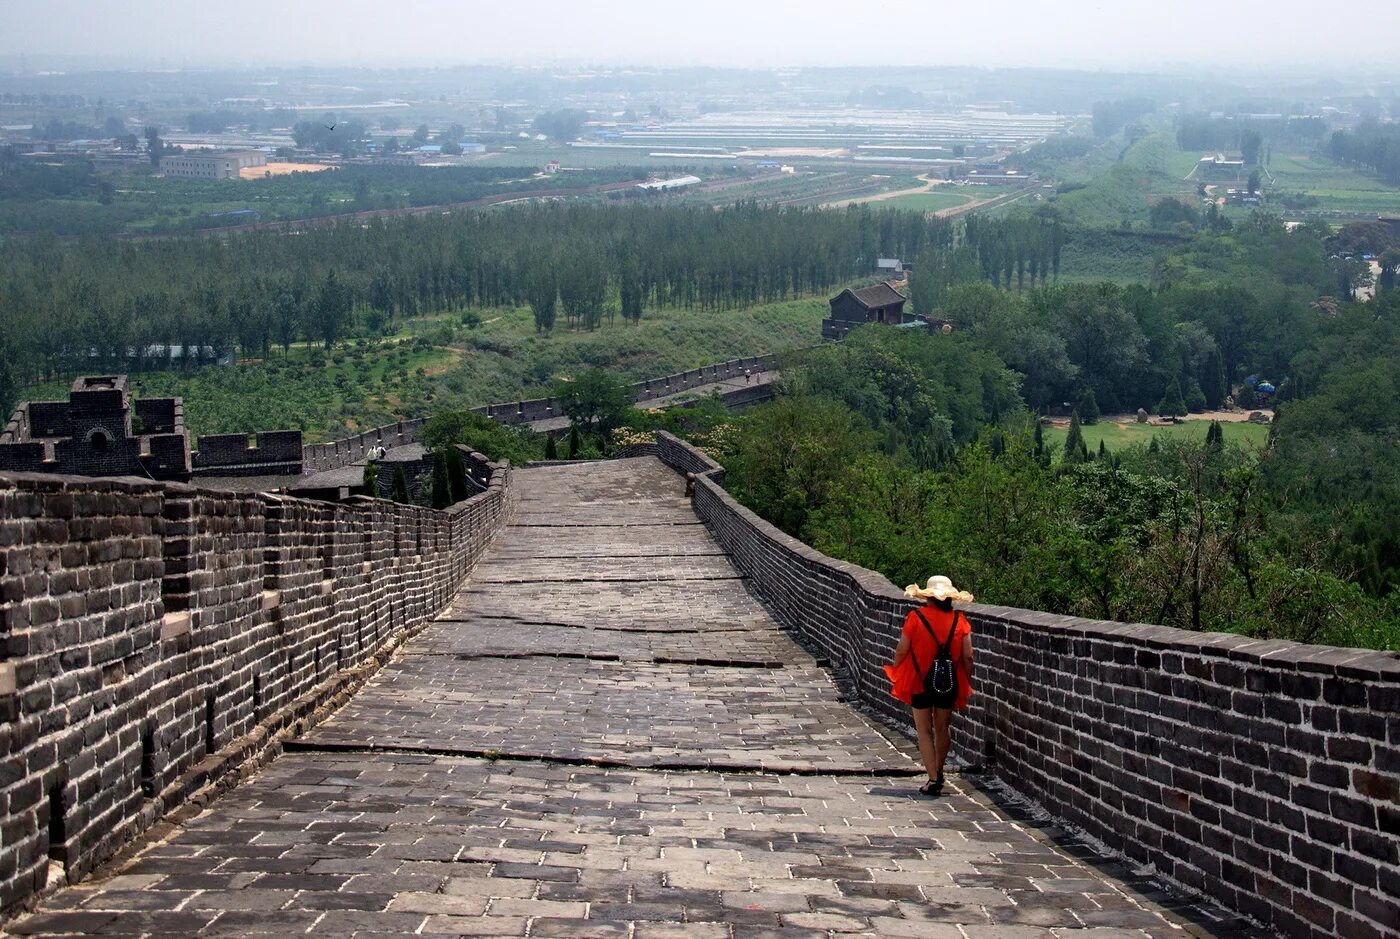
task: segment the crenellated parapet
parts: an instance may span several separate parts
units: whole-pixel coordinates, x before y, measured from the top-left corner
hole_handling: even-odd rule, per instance
[[[389,649],[442,610],[509,513],[510,468],[474,455],[475,469],[488,480],[485,491],[443,511],[362,498],[334,505],[277,495],[238,493],[177,483],[48,475],[0,475],[0,831],[0,912],[11,911],[52,884],[76,880],[201,788],[237,775],[229,771],[275,754],[282,736],[335,696],[344,693]]]
[[[1009,786],[1133,862],[1291,936],[1393,936],[1400,916],[1400,655],[1133,624],[1103,622],[1002,607],[969,604],[964,610],[973,624],[977,691],[957,721],[954,743],[968,762],[984,764]],[[888,721],[908,727],[909,711],[891,696],[881,666],[889,660],[910,602],[883,575],[831,558],[786,535],[741,505],[723,487],[723,467],[671,434],[659,433],[655,453],[678,472],[693,474],[693,508],[774,615],[829,661],[864,705]]]

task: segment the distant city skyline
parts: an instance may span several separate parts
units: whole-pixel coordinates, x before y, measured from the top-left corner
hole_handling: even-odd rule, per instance
[[[487,64],[568,64],[749,67],[792,66],[965,66],[1156,70],[1202,66],[1234,70],[1400,71],[1400,5],[1375,5],[1322,29],[1325,11],[1297,0],[1118,0],[1062,0],[1060,4],[1014,0],[985,5],[939,0],[887,0],[874,4],[816,0],[805,2],[716,0],[681,10],[633,0],[547,7],[443,0],[294,0],[246,0],[235,7],[182,5],[144,0],[22,0],[7,5],[0,54],[12,63],[22,57],[91,57],[93,65],[239,66],[314,64],[348,66]]]

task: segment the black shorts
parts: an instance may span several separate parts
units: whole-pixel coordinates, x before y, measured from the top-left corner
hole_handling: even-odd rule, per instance
[[[943,709],[952,709],[957,699],[957,686],[945,693],[931,692],[914,693],[911,704],[914,709],[938,708]]]

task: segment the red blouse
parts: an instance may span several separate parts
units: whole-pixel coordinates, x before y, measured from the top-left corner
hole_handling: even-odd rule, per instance
[[[912,609],[905,617],[902,634],[910,639],[910,653],[896,666],[885,665],[884,669],[892,682],[891,695],[906,703],[912,703],[913,695],[923,691],[924,674],[931,665],[937,653],[938,645],[947,639],[956,616],[956,627],[949,650],[954,661],[958,684],[958,692],[954,707],[963,710],[973,692],[967,666],[962,660],[963,637],[971,635],[970,624],[965,614],[957,611],[945,612],[930,603],[918,608],[934,632],[932,637]]]

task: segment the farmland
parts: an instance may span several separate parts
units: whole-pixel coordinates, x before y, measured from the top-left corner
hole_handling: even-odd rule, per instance
[[[1317,198],[1320,204],[1310,211],[1361,216],[1400,213],[1400,188],[1388,185],[1373,176],[1339,164],[1323,155],[1274,153],[1266,167],[1273,180],[1272,186],[1280,192],[1299,193]]]
[[[303,430],[306,442],[319,442],[398,419],[423,416],[440,406],[466,407],[545,394],[555,380],[594,367],[606,367],[631,380],[668,374],[731,358],[794,348],[813,343],[828,306],[823,299],[803,299],[719,313],[680,309],[650,310],[636,326],[620,322],[593,331],[558,329],[548,334],[537,334],[529,309],[483,309],[464,319],[461,312],[443,312],[407,320],[398,332],[386,339],[354,340],[327,353],[318,346],[293,345],[286,355],[276,349],[265,359],[249,359],[232,366],[209,365],[192,371],[157,371],[131,374],[131,387],[137,396],[182,396],[190,434],[227,433],[290,427]],[[21,400],[63,399],[73,375],[21,389]]]

